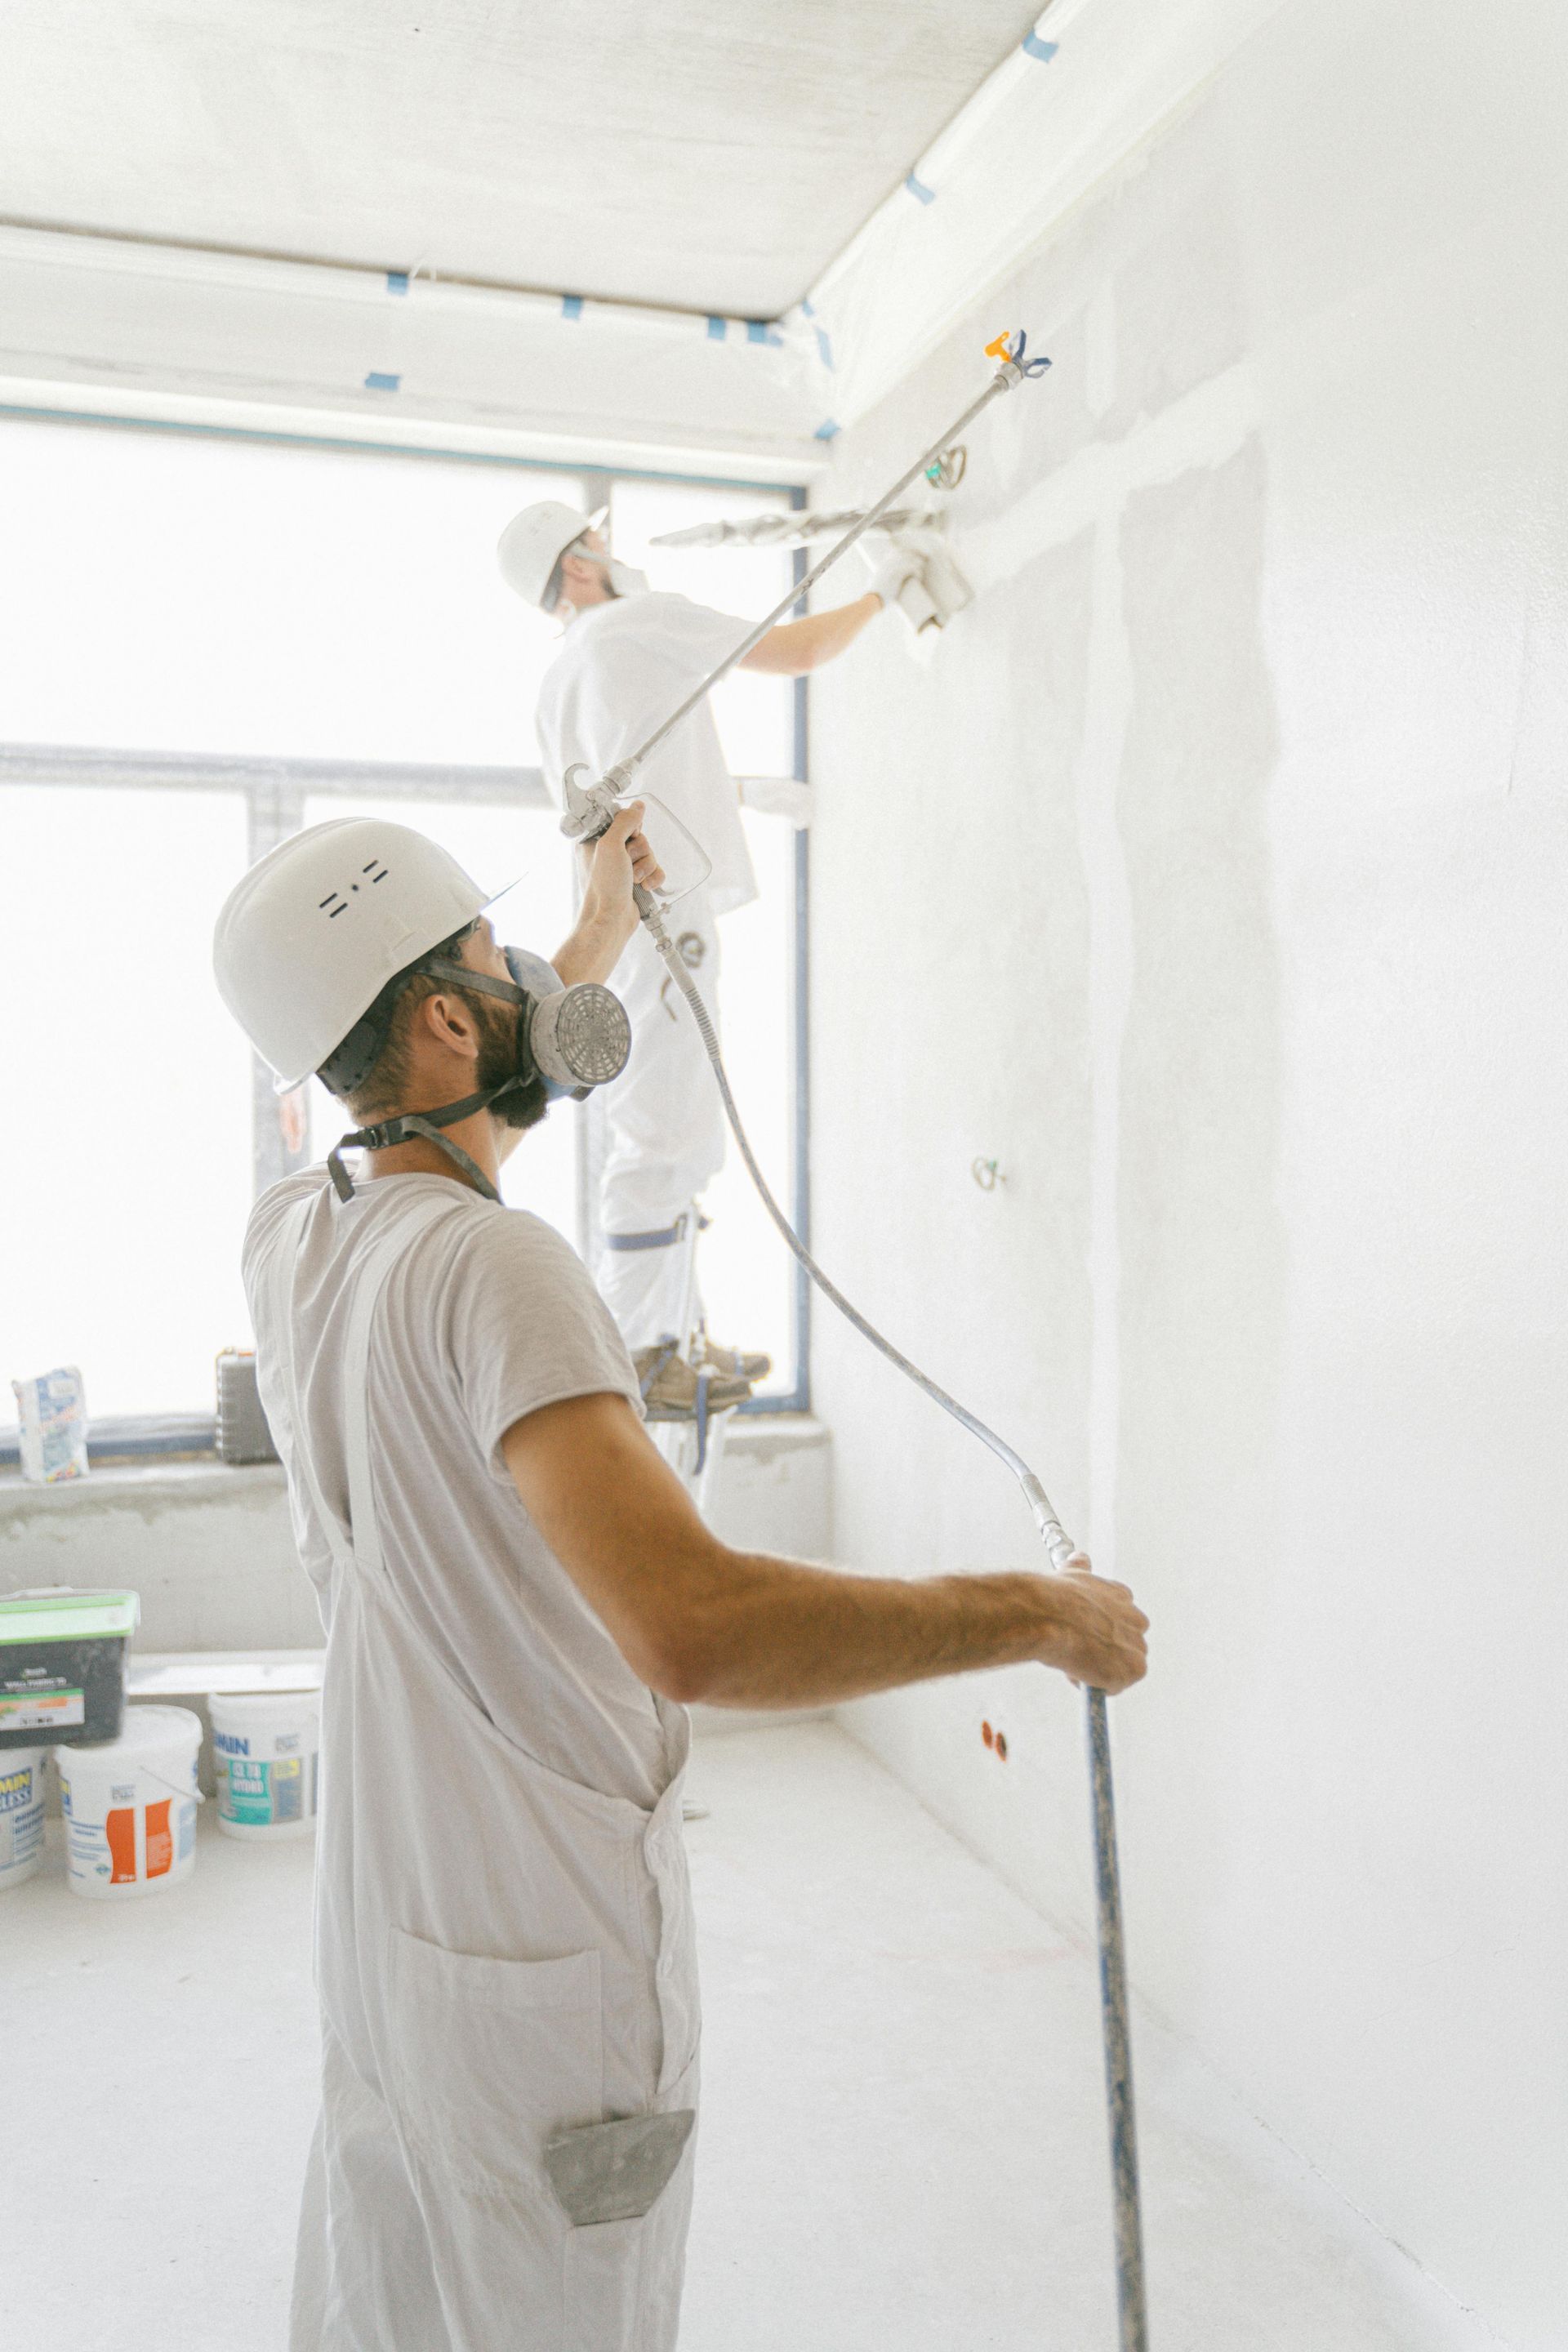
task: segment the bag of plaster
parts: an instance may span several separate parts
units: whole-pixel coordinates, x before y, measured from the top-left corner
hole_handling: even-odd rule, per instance
[[[67,1365],[26,1381],[12,1381],[19,1419],[21,1468],[24,1478],[37,1483],[51,1483],[84,1475],[88,1471],[87,1426],[84,1384],[79,1368]]]

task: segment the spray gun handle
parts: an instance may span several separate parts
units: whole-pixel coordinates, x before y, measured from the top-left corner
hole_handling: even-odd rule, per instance
[[[563,814],[559,830],[570,840],[584,845],[600,838],[626,803],[630,783],[629,763],[618,763],[595,781],[584,784],[577,779],[593,775],[587,763],[579,762],[568,767],[563,783]],[[712,862],[691,830],[658,797],[647,795],[646,809],[658,813],[662,826],[668,829],[664,842],[654,845],[668,871],[673,868],[675,849],[684,844],[686,866],[658,895],[662,905],[672,905],[705,882],[712,873]]]
[[[563,787],[564,809],[560,830],[570,841],[587,842],[598,839],[607,829],[618,811],[626,779],[621,769],[614,768],[604,776],[584,786],[576,780],[593,774],[588,763],[577,762],[567,768]]]

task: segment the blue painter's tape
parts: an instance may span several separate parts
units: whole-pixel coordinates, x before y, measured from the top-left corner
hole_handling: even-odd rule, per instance
[[[562,313],[563,320],[575,320],[581,318],[584,307],[583,298],[570,295],[563,296],[562,306]]]
[[[410,286],[410,277],[408,271],[387,271],[386,276],[386,288],[389,294],[396,296],[407,296]]]
[[[820,358],[825,367],[830,371],[834,368],[831,341],[826,330],[819,326],[815,329],[815,332]]]
[[[364,388],[374,391],[396,393],[400,388],[401,379],[400,374],[373,371],[367,374],[364,380]]]
[[[841,429],[836,419],[828,418],[817,428],[814,437],[819,441],[827,442],[836,436]]]
[[[781,346],[783,339],[769,321],[753,320],[746,321],[748,340],[751,343]]]
[[[808,320],[816,316],[814,306],[808,298],[803,298],[800,307],[803,314]]]
[[[906,178],[904,184],[905,190],[923,205],[929,205],[935,201],[935,192],[921,183],[912,171]]]
[[[1040,62],[1049,62],[1058,52],[1059,45],[1044,39],[1032,31],[1025,36],[1021,45],[1024,54]]]
[[[710,315],[707,320],[707,332],[709,340],[722,341],[726,339],[728,320],[723,317]]]

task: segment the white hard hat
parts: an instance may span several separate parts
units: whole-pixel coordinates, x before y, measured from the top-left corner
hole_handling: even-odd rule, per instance
[[[497,545],[498,562],[504,580],[525,602],[548,611],[542,601],[554,569],[564,551],[586,531],[599,527],[609,510],[603,507],[590,514],[556,500],[542,500],[523,509],[506,526]]]
[[[214,931],[214,971],[223,1000],[283,1086],[297,1084],[325,1065],[391,979],[472,921],[490,898],[443,847],[410,827],[377,819],[346,819],[320,824],[290,836],[252,866],[225,901]]]

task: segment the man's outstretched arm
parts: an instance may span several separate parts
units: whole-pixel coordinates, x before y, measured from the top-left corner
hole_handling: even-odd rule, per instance
[[[785,676],[801,676],[825,665],[845,651],[882,608],[883,597],[876,591],[869,591],[847,604],[779,624],[738,665],[742,669]]]
[[[626,1398],[605,1393],[550,1405],[513,1424],[501,1447],[523,1506],[640,1679],[674,1700],[766,1708],[830,1704],[916,1681],[1035,1660],[1114,1694],[1146,1672],[1145,1620],[1124,1586],[1092,1577],[1082,1555],[1060,1576],[1016,1572],[908,1580],[851,1575],[724,1547],[708,1531],[679,1478],[652,1444]]]

